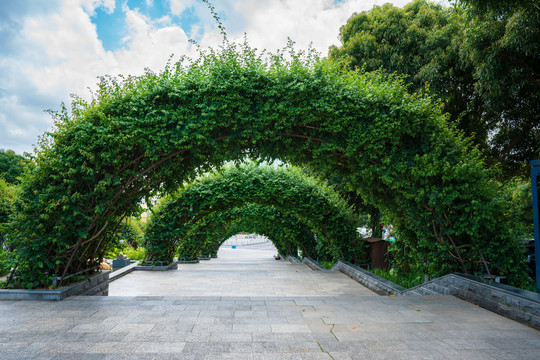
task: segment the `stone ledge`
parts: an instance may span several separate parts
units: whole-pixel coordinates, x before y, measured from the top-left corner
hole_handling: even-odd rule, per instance
[[[49,300],[58,301],[70,296],[81,295],[104,295],[108,293],[108,284],[110,271],[106,270],[91,276],[87,279],[69,286],[59,288],[50,290],[44,289],[33,290],[15,289],[0,289],[0,300]]]
[[[138,265],[139,261],[135,261],[135,262],[127,266],[121,268],[110,273],[109,279],[109,283],[120,278],[134,271],[136,266]]]
[[[287,258],[291,263],[296,264],[301,264],[302,262],[298,259],[295,257],[291,255],[288,255]]]
[[[369,289],[381,295],[400,295],[406,289],[390,281],[369,272],[355,265],[339,260],[331,270],[336,270],[341,272],[352,278]]]
[[[134,270],[141,271],[166,271],[176,269],[178,268],[178,261],[175,261],[171,263],[172,264],[161,266],[142,266],[138,265],[134,267]]]
[[[306,264],[309,267],[313,270],[320,271],[328,271],[328,269],[323,266],[316,261],[311,258],[306,256],[306,257],[303,258],[302,263]]]
[[[195,264],[200,262],[199,259],[194,259],[196,260],[180,260],[176,261],[178,265],[179,264]]]

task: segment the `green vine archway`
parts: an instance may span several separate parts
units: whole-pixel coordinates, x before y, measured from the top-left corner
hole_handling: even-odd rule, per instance
[[[168,199],[153,213],[146,230],[146,248],[148,260],[155,261],[171,261],[178,247],[196,221],[215,212],[223,212],[247,203],[268,205],[293,214],[313,229],[330,259],[343,259],[351,261],[363,261],[363,247],[357,232],[358,220],[353,210],[328,186],[321,182],[303,175],[300,170],[292,168],[277,168],[252,164],[246,164],[227,168],[220,172],[210,174],[181,188],[176,195]],[[197,255],[200,243],[183,241],[184,251]]]
[[[186,60],[170,66],[160,73],[148,72],[142,76],[117,79],[104,78],[90,104],[76,98],[71,113],[64,109],[55,115],[55,127],[41,142],[35,160],[36,165],[21,182],[22,189],[11,224],[11,241],[16,248],[15,275],[10,286],[31,287],[49,287],[54,276],[62,277],[97,267],[117,226],[124,217],[137,212],[141,200],[162,192],[169,192],[203,172],[219,167],[226,162],[251,157],[255,159],[276,159],[293,164],[305,164],[327,174],[339,173],[366,202],[383,210],[399,230],[398,239],[405,253],[423,270],[435,276],[454,271],[480,271],[483,257],[492,270],[509,276],[514,282],[523,279],[524,273],[517,242],[506,229],[496,184],[491,180],[478,151],[448,126],[445,117],[429,98],[409,94],[400,81],[377,74],[346,72],[329,62],[293,52],[288,60],[281,54],[264,58],[246,45],[231,44],[218,51],[205,52],[197,61]]]
[[[188,259],[195,259],[198,254],[216,256],[220,247],[227,239],[242,232],[249,233],[256,233],[267,237],[275,246],[279,254],[285,257],[289,255],[298,256],[299,249],[304,256],[319,257],[323,253],[318,249],[315,235],[311,229],[294,214],[282,211],[272,206],[248,203],[240,207],[230,209],[226,211],[215,212],[197,221],[190,229],[186,236],[180,240],[178,256]]]

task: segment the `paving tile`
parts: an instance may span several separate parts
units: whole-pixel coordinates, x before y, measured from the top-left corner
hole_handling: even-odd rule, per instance
[[[487,350],[496,349],[498,348],[487,341],[473,339],[459,338],[452,339],[446,339],[442,341],[448,344],[453,348],[460,350]]]
[[[75,326],[66,332],[79,333],[100,333],[109,331],[117,325],[115,324],[109,324],[105,325],[100,323],[99,324],[89,323],[84,323]]]
[[[278,359],[283,360],[302,360],[302,355],[298,353],[273,352],[265,352],[263,353],[253,353],[253,358],[257,360],[274,360]]]
[[[195,354],[218,354],[229,353],[231,348],[231,343],[223,342],[217,342],[197,343],[187,342],[181,354],[182,356],[186,355]]]
[[[175,354],[181,353],[187,343],[184,342],[141,342],[139,346],[136,348],[135,352],[136,354],[141,353],[155,353],[166,354],[170,353]]]
[[[205,356],[204,359],[207,360],[253,360],[255,356],[251,353],[228,353],[226,354],[210,354]]]
[[[210,334],[210,342],[251,342],[253,339],[252,333],[247,332],[243,333],[225,333],[215,332]]]
[[[117,324],[117,325],[113,327],[110,331],[111,332],[148,332],[152,330],[155,326],[155,324]]]
[[[133,353],[136,348],[138,347],[138,343],[134,342],[101,342],[93,345],[86,351],[89,353],[112,353],[125,354],[129,354]]]
[[[382,351],[403,350],[409,350],[411,349],[407,344],[402,341],[390,340],[378,340],[374,341],[364,341],[363,344],[368,350],[373,351]]]
[[[311,331],[310,327],[308,325],[302,324],[283,324],[279,325],[278,324],[274,325],[271,325],[271,328],[272,332],[279,333],[310,333]]]
[[[540,359],[540,348],[523,350],[518,348],[511,350],[504,350],[488,351],[487,354],[499,360],[536,360]]]
[[[267,333],[272,331],[271,326],[273,326],[274,325],[262,324],[233,324],[232,331],[236,333]]]
[[[461,359],[488,360],[492,360],[497,359],[488,352],[479,350],[453,350],[451,351],[446,351],[444,354],[447,359]]]

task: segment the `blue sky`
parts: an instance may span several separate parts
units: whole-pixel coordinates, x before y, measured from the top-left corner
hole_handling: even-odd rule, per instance
[[[200,25],[201,21],[197,15],[194,7],[188,7],[179,14],[173,14],[170,9],[171,7],[170,2],[161,0],[153,1],[137,0],[117,1],[115,3],[115,9],[111,11],[104,7],[100,7],[94,10],[90,17],[91,20],[96,26],[98,38],[102,43],[105,50],[114,51],[124,46],[123,38],[129,35],[129,26],[122,7],[127,7],[131,9],[135,9],[141,14],[158,23],[160,19],[165,19],[160,23],[169,25],[174,24],[185,30],[188,37],[196,38],[199,34],[193,34],[191,31],[194,25]]]
[[[188,39],[195,39],[203,48],[221,44],[221,36],[207,7],[201,0],[0,0],[0,148],[12,149],[19,153],[32,152],[39,136],[53,127],[53,120],[45,109],[59,110],[62,102],[70,104],[70,94],[76,94],[85,99],[91,99],[91,89],[95,88],[98,76],[125,74],[139,75],[148,67],[154,71],[162,70],[171,54],[197,56]],[[353,13],[369,10],[375,5],[391,2],[401,7],[409,0],[215,0],[213,4],[227,30],[229,40],[242,41],[245,32],[252,47],[274,51],[286,45],[288,36],[294,40],[298,49],[306,49],[310,44],[325,56],[332,44],[338,45],[339,29]]]

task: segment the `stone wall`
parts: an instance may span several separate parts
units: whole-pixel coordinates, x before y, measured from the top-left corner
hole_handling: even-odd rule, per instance
[[[340,271],[376,293],[382,295],[388,295],[392,294],[397,295],[402,293],[406,289],[396,284],[369,272],[359,267],[344,261],[338,261],[331,270]]]
[[[302,262],[312,269],[318,271],[326,271],[329,269],[327,269],[316,261],[312,259],[309,257],[304,257],[302,261]]]
[[[35,290],[13,289],[0,289],[0,300],[61,300],[67,297],[76,295],[99,296],[104,296],[108,295],[109,277],[110,271],[103,271],[91,276],[87,279],[69,286],[51,290],[44,289]]]
[[[168,265],[158,266],[142,266],[138,265],[134,267],[134,270],[141,271],[167,271],[177,269],[179,261],[175,261]]]
[[[536,329],[540,329],[540,294],[497,283],[488,283],[478,278],[463,274],[450,274],[433,280],[409,289],[404,288],[345,261],[339,261],[332,269],[343,273],[370,289],[381,295],[416,296],[428,295],[432,296],[443,295],[452,295],[480,306],[508,318],[522,322]]]
[[[287,261],[288,259],[291,263],[296,264],[301,264],[301,262],[295,257],[291,255],[287,256]]]

